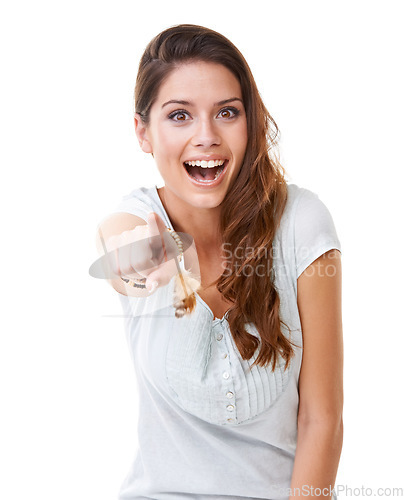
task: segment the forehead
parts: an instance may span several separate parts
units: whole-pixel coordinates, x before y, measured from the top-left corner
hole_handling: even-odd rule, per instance
[[[196,61],[182,64],[171,72],[160,87],[157,99],[159,103],[172,99],[190,100],[191,101],[197,99],[206,102],[223,100],[232,97],[242,97],[240,83],[233,73],[223,65],[208,62]]]

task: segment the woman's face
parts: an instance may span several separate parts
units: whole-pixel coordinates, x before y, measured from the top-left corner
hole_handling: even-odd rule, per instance
[[[171,72],[160,88],[157,98],[150,110],[150,120],[146,129],[142,124],[137,114],[135,118],[136,132],[143,151],[152,153],[165,184],[165,196],[173,196],[194,207],[203,208],[213,208],[220,205],[239,172],[245,154],[247,142],[247,123],[240,84],[235,76],[225,67],[218,64],[203,62],[193,62],[181,65]]]

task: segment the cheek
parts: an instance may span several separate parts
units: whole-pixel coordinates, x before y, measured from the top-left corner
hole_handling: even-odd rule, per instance
[[[234,135],[236,147],[237,152],[238,156],[244,157],[245,152],[247,145],[248,140],[247,127],[246,123],[244,122],[238,129]]]
[[[164,149],[165,154],[169,154],[170,152],[174,152],[181,149],[184,142],[184,132],[178,128],[170,127],[161,127],[158,134],[158,141],[160,149]]]

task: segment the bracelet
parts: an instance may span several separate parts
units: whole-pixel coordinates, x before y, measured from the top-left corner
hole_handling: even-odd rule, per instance
[[[122,282],[123,281],[130,286],[141,289],[146,289],[146,287],[145,283],[147,278],[137,279],[130,279],[125,277],[121,277]],[[181,262],[183,255],[183,244],[179,236],[175,231],[170,228],[166,227],[172,237],[177,245],[179,252],[179,261]]]
[[[170,234],[173,238],[177,245],[179,252],[179,261],[181,262],[183,255],[183,244],[181,239],[177,233],[177,232],[173,230],[170,228],[166,227]]]

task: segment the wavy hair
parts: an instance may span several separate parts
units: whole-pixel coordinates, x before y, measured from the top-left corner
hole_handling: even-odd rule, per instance
[[[241,52],[223,35],[205,27],[187,24],[182,24],[166,29],[151,40],[141,57],[136,82],[134,98],[134,109],[140,116],[145,125],[149,124],[150,109],[156,99],[160,86],[171,71],[183,63],[197,61],[216,63],[224,66],[234,74],[240,83],[247,120],[247,130],[248,136],[245,156],[239,173],[221,205],[220,228],[223,242],[230,257],[226,261],[226,268],[221,276],[213,283],[225,298],[233,303],[228,314],[230,330],[242,359],[251,359],[260,345],[259,353],[253,364],[265,366],[271,363],[273,371],[279,355],[285,359],[285,370],[294,354],[292,341],[282,332],[281,323],[291,330],[280,318],[280,299],[274,283],[273,260],[273,241],[287,201],[287,187],[284,170],[274,152],[278,141],[279,129],[263,103],[251,71]],[[260,339],[246,331],[245,324],[252,322],[259,333]],[[264,278],[255,271],[264,268],[272,271]]]

